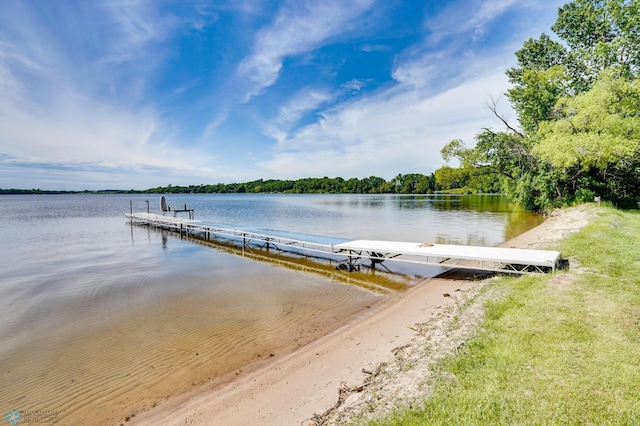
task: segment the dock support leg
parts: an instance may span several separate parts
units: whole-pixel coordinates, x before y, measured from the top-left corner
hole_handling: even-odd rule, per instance
[[[336,269],[345,271],[352,272],[356,270],[356,268],[353,261],[353,257],[351,256],[352,252],[349,248],[347,251],[347,257],[346,261],[339,263]]]
[[[376,266],[376,264],[382,264],[383,261],[384,263],[384,254],[376,252],[371,252],[370,254],[371,268],[375,270]]]

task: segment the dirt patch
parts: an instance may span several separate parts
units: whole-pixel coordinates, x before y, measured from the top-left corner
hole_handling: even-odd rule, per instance
[[[557,249],[559,241],[569,236],[588,224],[591,219],[596,215],[596,209],[594,205],[585,204],[575,207],[555,210],[545,218],[545,220],[541,225],[526,232],[508,241],[501,245],[502,247],[540,249]]]

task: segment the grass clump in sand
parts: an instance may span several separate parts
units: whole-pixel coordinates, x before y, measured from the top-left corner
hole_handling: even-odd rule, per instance
[[[420,409],[399,411],[372,424],[422,425],[567,424],[640,424],[640,213],[619,211],[603,207],[591,224],[561,243],[562,254],[571,261],[571,270],[550,275],[498,279],[492,284],[501,296],[487,303],[483,322],[476,337],[467,343],[464,350],[437,363],[430,394]]]

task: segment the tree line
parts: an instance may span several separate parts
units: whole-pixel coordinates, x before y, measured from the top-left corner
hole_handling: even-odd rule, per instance
[[[640,197],[640,0],[574,0],[559,8],[556,22],[551,28],[559,42],[544,33],[537,39],[528,39],[516,53],[517,65],[505,72],[512,86],[505,95],[517,114],[518,124],[511,123],[499,114],[497,102],[492,101],[487,104],[504,126],[504,130],[481,129],[476,136],[474,146],[470,148],[459,138],[450,142],[440,151],[446,161],[458,159],[460,167],[446,166],[436,171],[434,175],[445,175],[453,187],[465,184],[475,188],[487,188],[505,193],[530,210],[542,211],[578,202],[592,201],[598,196],[620,207],[637,207]]]
[[[341,177],[304,178],[295,180],[262,179],[241,183],[177,186],[171,185],[153,188],[140,192],[149,193],[339,193],[362,194],[394,193],[405,194],[419,194],[432,193],[446,188],[438,184],[434,173],[429,175],[417,174],[400,174],[388,181],[380,177],[373,176],[361,179],[355,178],[345,179]]]
[[[92,191],[88,190],[80,191],[52,191],[36,189],[0,189],[0,194],[59,194],[82,193],[158,193],[162,194],[167,193],[331,193],[376,194],[393,193],[402,194],[425,194],[443,191],[449,189],[448,183],[439,182],[435,173],[429,175],[417,174],[400,174],[388,181],[380,177],[373,176],[361,179],[351,178],[346,180],[340,177],[306,178],[294,180],[261,179],[242,183],[189,185],[185,186],[175,185],[160,186],[144,190],[106,190]],[[455,192],[462,192],[458,188]]]

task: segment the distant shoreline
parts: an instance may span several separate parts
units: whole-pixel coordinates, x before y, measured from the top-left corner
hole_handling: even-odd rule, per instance
[[[132,190],[128,191],[120,190],[99,190],[93,191],[89,190],[77,191],[55,190],[35,190],[13,189],[0,189],[0,195],[53,195],[76,194],[135,194],[139,193],[141,194],[146,192]]]
[[[345,179],[340,177],[304,178],[295,180],[263,179],[242,183],[187,185],[171,185],[142,189],[63,190],[19,189],[14,188],[4,189],[0,188],[0,195],[7,194],[13,195],[26,194],[191,194],[214,193],[276,193],[309,194],[313,193],[332,194],[422,194],[445,193],[466,194],[479,193],[466,187],[449,188],[443,186],[437,182],[433,172],[429,175],[417,174],[400,174],[388,181],[380,177],[372,176],[360,179],[356,178]]]

